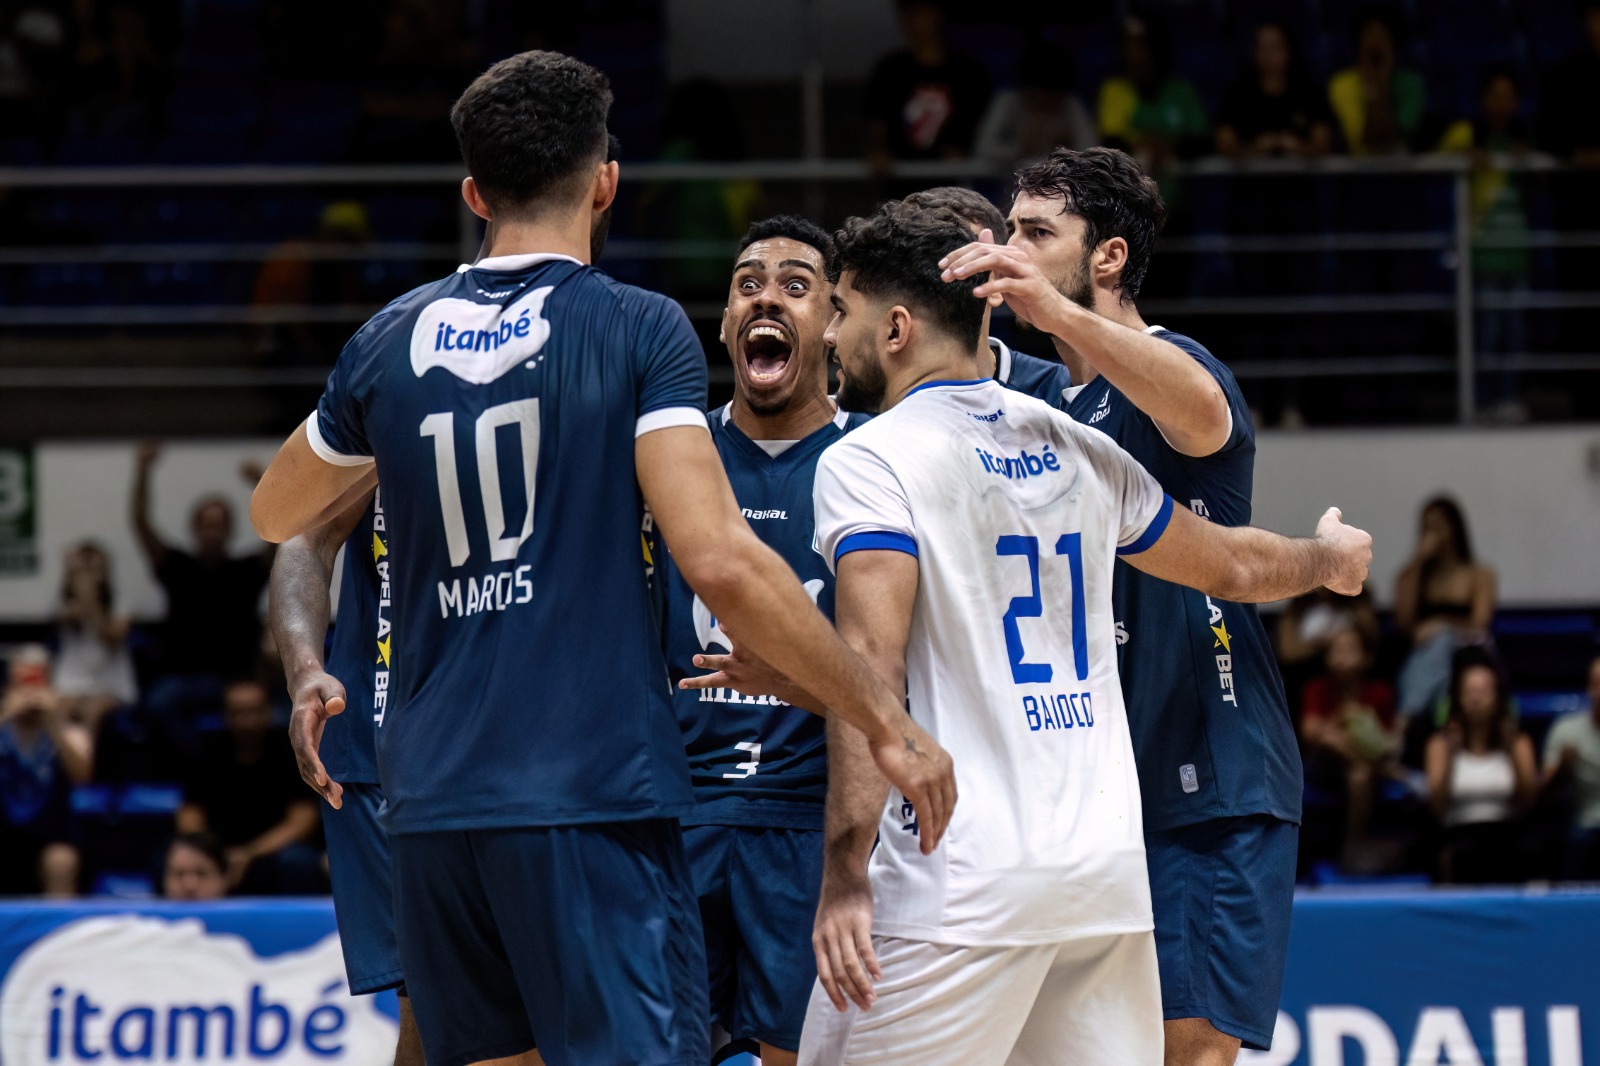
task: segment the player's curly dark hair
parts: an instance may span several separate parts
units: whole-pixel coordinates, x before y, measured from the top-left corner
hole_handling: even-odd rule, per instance
[[[981,335],[986,303],[972,294],[988,277],[986,272],[950,282],[943,281],[938,263],[942,258],[972,241],[972,233],[964,219],[946,209],[919,209],[896,200],[883,204],[872,216],[850,218],[835,236],[837,276],[849,271],[853,288],[871,297],[891,296],[928,316],[940,328],[958,337],[966,346],[975,349]]]
[[[965,221],[976,232],[986,228],[990,229],[996,241],[1003,243],[1007,239],[1008,228],[1005,216],[989,199],[977,191],[959,186],[942,186],[915,192],[905,197],[904,204],[919,209],[947,210]]]
[[[1058,148],[1046,158],[1017,172],[1016,192],[1049,199],[1063,199],[1063,212],[1083,219],[1086,225],[1084,240],[1086,252],[1111,238],[1121,237],[1128,243],[1128,256],[1116,286],[1122,302],[1136,301],[1149,269],[1155,242],[1167,214],[1157,185],[1129,154],[1113,148],[1094,147],[1080,151]]]
[[[466,89],[451,109],[450,117],[464,161],[486,201],[495,212],[537,217],[551,208],[565,206],[587,187],[592,168],[600,163],[608,152],[609,136],[605,125],[613,97],[605,74],[562,53],[534,50],[515,55],[491,66]]]
[[[834,274],[834,260],[836,252],[833,238],[817,224],[802,216],[794,214],[781,214],[754,222],[739,241],[738,250],[740,254],[757,241],[784,238],[815,248],[822,258],[825,273],[831,278]]]

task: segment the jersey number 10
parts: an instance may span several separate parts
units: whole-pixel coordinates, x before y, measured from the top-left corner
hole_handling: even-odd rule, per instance
[[[532,533],[540,424],[538,398],[527,398],[490,407],[477,416],[474,432],[478,477],[491,557],[496,562],[512,560]],[[458,477],[453,411],[428,415],[421,423],[420,436],[433,438],[440,502],[451,566],[461,566],[471,555]],[[500,479],[497,428],[515,424],[519,430],[526,504],[526,512],[520,532],[507,536],[505,510]]]
[[[1013,597],[1003,619],[1003,624],[1009,661],[1014,684],[1046,684],[1052,680],[1054,672],[1052,664],[1023,662],[1025,653],[1018,624],[1018,619],[1040,617],[1043,613],[1039,567],[1039,538],[1028,535],[1002,535],[997,539],[996,554],[1000,556],[1023,556],[1029,563],[1032,595]],[[1088,675],[1088,654],[1085,628],[1086,610],[1083,575],[1081,533],[1063,534],[1055,543],[1055,554],[1068,558],[1071,584],[1071,627],[1074,662],[1078,681],[1085,681]]]

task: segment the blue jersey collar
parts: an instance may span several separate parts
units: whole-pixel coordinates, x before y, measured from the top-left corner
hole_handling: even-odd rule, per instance
[[[938,387],[952,387],[982,385],[991,383],[990,379],[980,379],[965,380],[938,380],[926,382],[910,390],[906,395],[908,397],[926,389]]]

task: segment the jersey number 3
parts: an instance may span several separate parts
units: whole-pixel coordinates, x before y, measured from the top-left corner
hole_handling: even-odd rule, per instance
[[[1039,566],[1039,538],[1028,535],[1002,535],[997,539],[996,554],[1000,556],[1022,556],[1028,561],[1031,580],[1031,595],[1013,597],[1002,621],[1012,676],[1015,684],[1037,684],[1051,682],[1054,672],[1052,664],[1023,662],[1025,654],[1018,619],[1040,617],[1043,613]],[[1079,682],[1088,677],[1088,654],[1085,628],[1086,610],[1083,575],[1081,533],[1063,534],[1055,543],[1055,554],[1068,558],[1071,584],[1071,628],[1075,671]]]
[[[492,561],[511,561],[532,533],[540,424],[538,398],[527,398],[490,407],[477,416],[474,433],[479,485]],[[453,411],[428,415],[421,423],[420,436],[433,438],[440,502],[451,566],[462,566],[471,554],[458,477]],[[526,505],[526,513],[520,531],[508,535],[500,476],[497,429],[512,424],[519,429]]]

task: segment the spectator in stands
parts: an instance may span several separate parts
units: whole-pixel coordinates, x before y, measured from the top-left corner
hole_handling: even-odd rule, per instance
[[[136,702],[138,694],[132,657],[127,641],[130,625],[129,617],[115,612],[109,557],[101,545],[88,540],[68,550],[65,560],[65,575],[57,628],[57,651],[52,684],[72,716],[92,731],[107,711]]]
[[[1387,6],[1371,6],[1360,9],[1355,20],[1357,49],[1355,64],[1334,75],[1328,86],[1329,101],[1336,116],[1348,151],[1355,155],[1378,155],[1409,151],[1423,118],[1426,104],[1426,84],[1419,73],[1399,66],[1398,52],[1400,36],[1399,16]]]
[[[1346,851],[1359,847],[1367,835],[1379,783],[1394,770],[1401,742],[1392,688],[1371,676],[1372,654],[1367,638],[1354,626],[1338,630],[1330,639],[1324,656],[1325,672],[1307,683],[1302,699],[1301,737],[1308,753],[1307,778],[1331,777],[1344,787],[1347,799]]]
[[[1017,87],[996,94],[978,131],[975,155],[1009,169],[1044,156],[1058,146],[1081,151],[1098,143],[1098,134],[1093,118],[1076,91],[1076,71],[1071,56],[1064,49],[1034,38],[1024,46]]]
[[[1504,355],[1527,351],[1525,315],[1522,307],[1490,305],[1526,296],[1531,268],[1530,226],[1519,176],[1496,165],[1495,156],[1524,154],[1531,148],[1531,133],[1520,115],[1520,90],[1511,67],[1499,63],[1486,70],[1480,85],[1480,114],[1476,119],[1462,119],[1449,127],[1438,148],[1472,158],[1471,207],[1474,240],[1472,277],[1477,298],[1476,348],[1479,353]],[[1516,373],[1507,367],[1492,377],[1493,387],[1484,390],[1483,397],[1498,421],[1523,421],[1528,413],[1519,401]]]
[[[1575,810],[1562,861],[1561,877],[1571,880],[1600,880],[1600,655],[1590,663],[1587,693],[1591,708],[1563,716],[1554,723],[1545,739],[1544,758],[1544,785],[1548,788],[1571,784]]]
[[[1496,605],[1496,582],[1494,570],[1474,559],[1466,519],[1457,501],[1442,495],[1427,502],[1422,510],[1418,543],[1414,555],[1398,576],[1395,598],[1395,620],[1413,646],[1399,677],[1400,712],[1407,718],[1432,710],[1446,689],[1453,654],[1466,644],[1486,641]]]
[[[190,832],[178,835],[168,848],[163,866],[162,895],[165,899],[183,901],[206,901],[222,899],[227,893],[228,883],[226,874],[227,858],[224,848],[216,836],[208,832]]]
[[[224,698],[225,731],[209,737],[192,769],[177,820],[179,832],[210,831],[225,846],[227,884],[247,894],[304,894],[321,890],[318,859],[307,844],[317,829],[318,815],[314,799],[301,785],[297,766],[286,735],[276,727],[266,691],[258,682],[248,681],[230,684]]]
[[[1253,70],[1230,86],[1224,98],[1216,132],[1216,151],[1234,157],[1317,157],[1328,153],[1333,145],[1333,116],[1324,93],[1304,69],[1292,39],[1283,23],[1264,21],[1256,27],[1252,57]]]
[[[74,121],[87,129],[150,132],[157,104],[165,95],[168,81],[165,61],[153,38],[148,5],[128,0],[112,0],[106,4],[82,3],[75,4],[79,16],[76,61],[67,83],[77,108]]]
[[[648,188],[640,198],[638,216],[648,225],[660,227],[659,235],[667,240],[715,242],[729,247],[748,228],[761,197],[760,183],[747,179],[659,183]],[[735,162],[747,159],[747,151],[733,96],[724,84],[707,78],[695,78],[673,87],[663,120],[663,162]],[[689,257],[674,264],[670,280],[674,294],[709,298],[723,293],[727,285],[727,271],[722,257]]]
[[[1168,23],[1152,14],[1131,17],[1123,24],[1122,45],[1123,74],[1108,78],[1100,87],[1097,108],[1100,133],[1106,145],[1121,148],[1133,154],[1146,170],[1159,169],[1176,159],[1194,157],[1210,150],[1212,139],[1208,118],[1195,86],[1173,72],[1174,44]]]
[[[50,685],[50,655],[44,647],[32,644],[16,651],[9,660],[7,688],[0,702],[0,807],[5,815],[0,821],[0,895],[43,893],[54,898],[76,895],[80,868],[78,852],[72,841],[70,794],[73,785],[89,780],[93,762],[93,747],[90,732],[67,715],[62,700]]]
[[[328,258],[326,254],[356,252],[373,240],[367,209],[360,202],[348,200],[329,203],[322,212],[314,235],[291,238],[277,245],[263,263],[255,284],[250,306],[259,314],[256,348],[264,355],[302,354],[325,362],[333,357],[348,337],[348,327],[342,323],[314,324],[298,320],[283,322],[273,320],[273,313],[283,308],[340,305],[348,308],[365,304],[368,298],[360,261]]]
[[[1425,764],[1431,805],[1444,826],[1439,871],[1443,881],[1459,883],[1514,883],[1526,877],[1530,860],[1520,835],[1519,816],[1528,811],[1537,795],[1539,780],[1532,741],[1519,730],[1511,711],[1504,681],[1492,658],[1478,649],[1467,649],[1457,660],[1450,682],[1449,709],[1445,726],[1427,741]]]
[[[165,542],[155,528],[150,517],[150,473],[160,454],[160,445],[151,441],[139,446],[132,498],[132,522],[140,544],[156,581],[166,590],[167,610],[159,665],[163,676],[148,692],[147,703],[178,744],[193,747],[188,727],[194,712],[217,707],[226,681],[252,675],[259,652],[262,628],[257,605],[270,574],[271,548],[238,557],[228,554],[233,527],[233,510],[226,500],[213,495],[198,501],[191,514],[192,553]],[[260,478],[257,468],[240,471],[250,481]]]
[[[948,46],[944,38],[945,10],[939,0],[897,0],[897,11],[907,47],[879,58],[870,75],[864,100],[867,125],[867,155],[877,172],[886,172],[895,160],[954,159],[971,156],[977,128],[988,104],[991,91],[989,75],[977,60]]]
[[[36,152],[43,142],[53,139],[58,119],[55,97],[66,37],[65,28],[59,14],[45,3],[14,3],[0,0],[0,141],[16,138],[31,141]],[[7,162],[26,163],[38,160],[18,158]]]
[[[1583,166],[1600,166],[1600,110],[1593,105],[1600,99],[1600,0],[1584,0],[1578,5],[1582,16],[1581,44],[1578,53],[1548,71],[1540,98],[1539,146],[1565,160]],[[1586,183],[1584,199],[1594,201]]]
[[[1366,588],[1357,597],[1343,597],[1324,589],[1293,599],[1279,618],[1276,631],[1276,650],[1286,690],[1291,699],[1291,707],[1296,710],[1305,685],[1324,670],[1324,657],[1335,634],[1354,628],[1369,648],[1376,647],[1379,635],[1379,621]]]
[[[468,81],[477,62],[470,45],[460,34],[449,5],[434,4],[423,0],[397,0],[384,6],[382,40],[367,76],[363,105],[364,118],[360,149],[363,160],[371,162],[456,162],[460,153],[448,121],[450,108]]]

